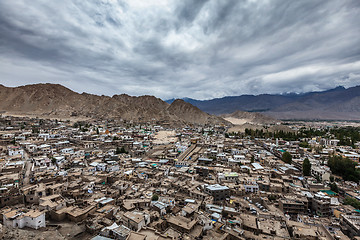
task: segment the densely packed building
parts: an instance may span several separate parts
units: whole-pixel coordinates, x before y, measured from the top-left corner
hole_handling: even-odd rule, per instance
[[[45,228],[56,230],[65,223],[74,225],[67,235],[81,239],[258,239],[347,239],[360,235],[360,210],[344,203],[345,198],[360,199],[359,184],[353,181],[345,181],[331,172],[326,162],[333,153],[350,158],[355,162],[359,161],[359,145],[348,147],[338,145],[337,139],[320,137],[305,139],[308,147],[302,147],[299,141],[286,141],[282,139],[264,138],[227,134],[224,126],[198,127],[189,127],[172,129],[149,123],[137,124],[120,120],[77,122],[9,117],[2,117],[0,125],[1,148],[0,203],[3,228],[11,229],[26,228],[36,232]],[[303,162],[306,157],[311,164],[310,176],[303,176]],[[282,158],[284,151],[292,155],[292,163],[285,163]],[[336,193],[331,186],[335,180],[338,189]]]

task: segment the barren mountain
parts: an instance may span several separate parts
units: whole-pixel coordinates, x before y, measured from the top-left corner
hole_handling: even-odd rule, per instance
[[[125,120],[142,121],[140,122],[151,121],[158,121],[181,124],[230,124],[221,118],[203,112],[196,107],[181,100],[175,101],[170,105],[160,99],[153,96],[145,96],[135,97],[124,94],[111,97],[94,95],[85,93],[79,94],[61,85],[55,84],[35,84],[12,88],[0,85],[0,111],[12,114],[37,115],[51,117],[60,117],[81,116],[91,118],[120,118]]]
[[[227,123],[223,118],[205,113],[198,108],[189,103],[185,102],[184,100],[178,99],[174,101],[173,101],[169,107],[168,106],[167,111],[172,115],[174,115],[186,121],[187,122],[195,122],[198,124],[203,124],[201,125],[208,123],[213,124],[217,124],[221,123],[225,124]]]
[[[187,98],[183,99],[204,111],[211,114],[224,114],[231,113],[238,110],[245,111],[258,112],[279,119],[308,119],[351,120],[360,120],[360,86],[346,88],[340,87],[320,92],[311,92],[300,94],[275,94],[247,95],[226,97],[208,100],[198,100]],[[174,100],[168,100],[169,103]]]

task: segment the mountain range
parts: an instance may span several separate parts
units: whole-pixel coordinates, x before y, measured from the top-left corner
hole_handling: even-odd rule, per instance
[[[360,120],[360,86],[345,88],[340,86],[336,88],[325,91],[315,92],[311,92],[300,94],[272,94],[250,95],[232,96],[207,100],[197,100],[189,98],[182,99],[191,104],[208,113],[217,115],[233,113],[238,110],[252,112],[258,112],[279,119],[305,119],[314,120],[318,119],[325,120]],[[171,99],[166,101],[170,103],[174,100]]]
[[[124,94],[111,96],[101,96],[84,93],[80,94],[58,84],[35,84],[16,87],[6,87],[0,84],[0,112],[12,115],[27,115],[41,117],[63,118],[74,117],[80,117],[102,119],[118,118],[130,121],[168,123],[174,126],[188,124],[197,124],[201,125],[210,124],[217,124],[232,125],[228,122],[220,117],[206,113],[194,106],[180,99],[176,100],[169,104],[160,99],[153,96],[143,96],[135,97]]]
[[[242,122],[261,124],[275,123],[279,119],[300,119],[343,120],[360,120],[360,86],[348,88],[340,87],[325,91],[300,94],[270,94],[234,96],[202,101],[188,98],[164,101],[156,97],[147,95],[137,97],[124,94],[111,96],[102,96],[85,93],[80,94],[58,84],[35,84],[16,87],[6,87],[0,84],[0,111],[9,115],[29,115],[33,116],[59,118],[78,117],[104,119],[115,118],[139,122],[156,122],[162,124],[168,123],[173,126],[191,124],[198,125],[215,124],[230,125],[234,124],[238,125]]]

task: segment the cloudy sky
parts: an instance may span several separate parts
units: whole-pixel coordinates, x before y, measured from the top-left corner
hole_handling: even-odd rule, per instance
[[[111,0],[94,1],[72,0],[51,1],[45,0],[0,0],[0,83],[6,86],[15,86],[33,83],[59,83],[76,91],[108,95],[126,93],[132,95],[150,94],[165,99],[176,97],[190,97],[198,99],[206,99],[231,95],[270,93],[301,92],[328,89],[341,85],[347,87],[360,85],[360,0],[303,0],[299,1],[245,0],[192,1],[138,0],[121,1]]]

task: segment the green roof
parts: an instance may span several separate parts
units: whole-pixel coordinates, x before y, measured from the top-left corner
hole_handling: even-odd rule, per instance
[[[224,175],[227,177],[232,177],[230,176],[237,177],[238,177],[238,173],[234,172],[230,172],[232,173],[225,173]]]
[[[321,192],[327,193],[326,194],[331,196],[336,195],[338,194],[330,190],[321,190]]]

